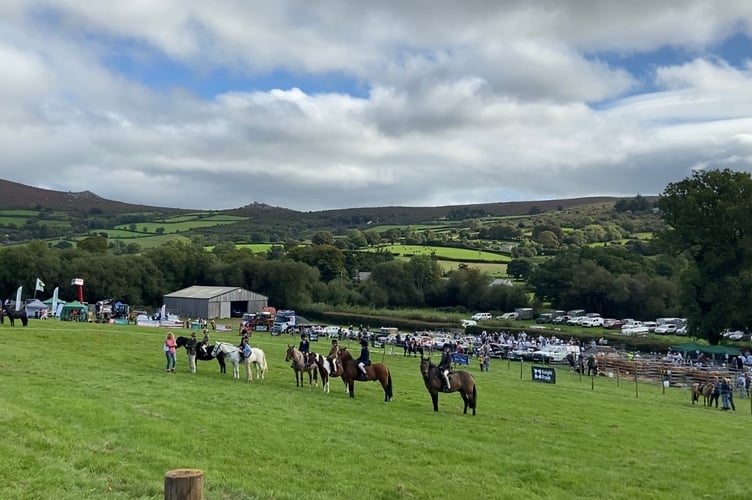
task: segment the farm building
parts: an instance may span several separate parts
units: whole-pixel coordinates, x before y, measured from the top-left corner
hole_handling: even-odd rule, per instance
[[[164,295],[164,303],[166,310],[170,313],[177,314],[183,317],[212,319],[210,318],[221,318],[240,317],[245,312],[254,313],[258,312],[268,305],[268,297],[239,287],[205,286],[196,285]]]

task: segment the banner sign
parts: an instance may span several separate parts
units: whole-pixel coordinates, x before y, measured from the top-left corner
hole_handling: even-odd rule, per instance
[[[556,382],[556,375],[555,368],[532,366],[532,380],[536,382],[555,384]]]
[[[469,365],[469,360],[468,355],[464,354],[454,353],[451,354],[453,364],[468,365]]]

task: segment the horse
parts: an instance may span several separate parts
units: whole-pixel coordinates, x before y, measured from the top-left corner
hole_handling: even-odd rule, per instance
[[[253,380],[251,364],[252,362],[255,366],[257,378],[263,380],[268,370],[265,354],[261,349],[255,348],[251,348],[251,355],[243,360],[246,370],[246,377],[248,382]],[[221,352],[229,359],[233,367],[233,379],[239,379],[240,349],[232,344],[224,342],[217,342],[212,350],[212,356],[217,357]]]
[[[309,385],[313,385],[313,380],[318,387],[317,371],[314,366],[309,365],[307,356],[292,345],[288,345],[286,353],[285,362],[293,361],[291,366],[294,371],[296,380],[296,386],[304,387],[304,373],[308,372],[309,378]]]
[[[15,326],[15,319],[20,319],[22,323],[22,326],[26,327],[28,324],[28,316],[24,310],[15,311],[4,304],[0,309],[0,324],[4,324],[4,316],[8,316],[11,328]]]
[[[692,383],[692,405],[696,402],[699,404],[699,400],[700,396],[703,396],[703,406],[711,406],[715,385],[713,382],[707,382],[703,383]]]
[[[341,349],[334,345],[328,357],[329,361],[333,364],[333,376],[341,376],[345,384],[350,398],[354,398],[354,380],[373,381],[377,380],[381,383],[385,396],[385,402],[391,401],[393,394],[392,380],[390,371],[383,363],[373,363],[366,367],[366,377],[363,379],[358,376],[360,371],[354,359],[346,348]]]
[[[324,392],[328,393],[330,392],[329,381],[329,377],[331,370],[331,365],[328,359],[320,354],[313,352],[308,352],[308,365],[316,368],[321,379]]]
[[[464,409],[463,413],[466,414],[469,406],[472,410],[472,414],[476,416],[477,392],[474,377],[469,372],[458,370],[449,374],[450,386],[449,392],[453,392],[460,391],[464,404]],[[442,388],[442,376],[439,372],[438,367],[427,357],[421,357],[420,368],[426,388],[430,393],[433,405],[434,411],[438,413],[438,395]]]
[[[196,359],[203,361],[210,361],[214,359],[218,361],[220,368],[220,373],[225,374],[226,371],[225,354],[220,352],[216,357],[213,354],[214,345],[207,345],[204,351],[202,344],[198,343],[196,347]],[[176,338],[177,348],[185,347],[190,339],[187,337],[180,336]]]

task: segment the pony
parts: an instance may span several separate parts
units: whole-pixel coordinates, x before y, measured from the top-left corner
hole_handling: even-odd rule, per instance
[[[226,366],[224,353],[219,352],[216,358],[213,354],[214,345],[207,345],[204,351],[202,344],[198,343],[196,350],[196,360],[209,361],[216,359],[220,367],[220,373],[226,374]],[[185,347],[190,339],[188,337],[178,336],[176,340],[177,346],[178,348]]]
[[[703,396],[703,406],[711,406],[715,385],[713,382],[707,382],[703,383],[692,383],[692,404],[694,405],[696,401],[699,405],[699,400],[700,396]]]
[[[472,410],[472,414],[476,416],[477,392],[474,377],[469,372],[458,370],[449,374],[450,384],[449,392],[460,392],[464,403],[464,409],[463,413],[466,414],[469,406]],[[421,357],[420,365],[420,369],[426,388],[431,396],[434,411],[438,413],[438,396],[442,388],[441,374],[440,374],[437,366],[427,357]]]
[[[304,387],[304,373],[308,373],[309,377],[309,385],[313,385],[313,380],[318,387],[317,371],[319,370],[309,364],[307,356],[292,345],[288,345],[286,353],[285,362],[293,361],[291,366],[294,371],[296,380],[296,386]]]
[[[28,324],[28,316],[24,310],[15,311],[4,304],[0,308],[0,324],[4,324],[4,316],[8,316],[11,328],[15,326],[15,319],[20,319],[22,323],[22,326],[26,327]]]
[[[321,379],[324,392],[328,394],[330,391],[329,382],[329,378],[331,370],[332,369],[328,359],[320,354],[313,352],[308,352],[308,364],[318,370],[318,373]]]
[[[265,354],[261,349],[255,348],[251,348],[251,355],[243,360],[246,371],[246,379],[250,383],[253,379],[251,366],[252,362],[255,366],[257,378],[264,380],[266,374],[268,370]],[[217,342],[212,350],[212,356],[217,357],[222,352],[230,361],[233,368],[233,379],[239,379],[240,349],[232,344],[224,342]]]
[[[383,363],[373,363],[366,367],[366,375],[365,379],[361,379],[358,375],[360,371],[355,361],[347,349],[333,346],[328,357],[333,366],[333,376],[340,376],[345,383],[350,398],[354,398],[354,384],[355,380],[373,381],[377,380],[381,383],[385,396],[384,402],[392,401],[393,393],[392,379],[390,371]]]

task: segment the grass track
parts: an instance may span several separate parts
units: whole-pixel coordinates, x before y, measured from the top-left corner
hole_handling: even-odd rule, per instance
[[[0,446],[0,499],[162,498],[163,472],[176,467],[197,467],[206,470],[206,499],[265,498],[433,498],[439,493],[444,498],[748,498],[748,451],[744,430],[752,423],[749,400],[737,400],[737,414],[690,406],[687,390],[641,385],[636,399],[634,383],[597,377],[594,392],[589,381],[559,368],[557,386],[531,383],[530,366],[513,363],[494,361],[491,373],[479,373],[475,365],[468,368],[477,378],[479,397],[478,416],[461,415],[461,398],[456,394],[440,396],[440,413],[433,413],[414,358],[385,355],[394,379],[395,400],[385,405],[381,388],[373,383],[358,383],[354,400],[345,397],[340,380],[333,379],[331,395],[314,388],[295,388],[293,373],[284,361],[285,344],[298,338],[255,337],[251,342],[267,352],[271,371],[266,381],[249,384],[219,374],[215,363],[200,362],[197,375],[188,374],[183,351],[178,355],[178,374],[164,374],[163,330],[143,328],[33,321],[27,329],[0,324],[4,347],[0,363],[0,424],[4,430]],[[214,339],[237,341],[231,334],[214,334]],[[328,341],[311,343],[314,350],[326,349]],[[383,353],[375,349],[371,358],[380,362]]]

